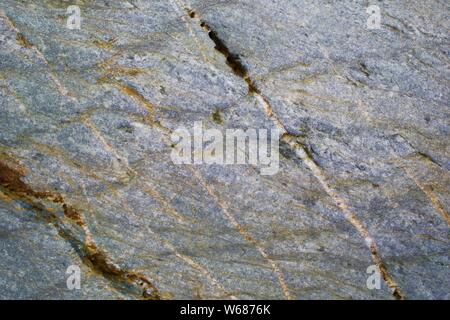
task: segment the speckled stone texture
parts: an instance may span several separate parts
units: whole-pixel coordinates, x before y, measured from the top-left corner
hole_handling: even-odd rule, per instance
[[[0,299],[450,299],[449,217],[450,158],[450,71],[449,2],[440,0],[415,1],[210,0],[0,1]],[[207,128],[280,129],[280,168],[276,175],[262,175],[258,165],[175,165],[171,160],[171,133],[182,125],[190,129],[197,120]],[[381,8],[381,30],[368,30],[366,8],[373,3]],[[68,5],[78,5],[81,10],[81,30],[71,30],[66,27]],[[81,290],[68,290],[66,269],[72,264],[81,268]],[[369,290],[366,285],[370,265],[375,265],[381,276],[381,289]]]

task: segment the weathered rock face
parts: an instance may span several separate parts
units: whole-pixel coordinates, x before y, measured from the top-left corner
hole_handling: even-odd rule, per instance
[[[368,30],[367,1],[245,0],[237,1],[187,0],[123,1],[0,1],[0,252],[0,298],[75,299],[163,299],[196,298],[335,299],[450,298],[449,221],[449,136],[450,132],[449,5],[444,1],[374,1],[381,9],[381,29]],[[280,169],[275,175],[263,175],[259,165],[177,165],[170,159],[174,145],[169,136],[179,127],[192,128],[195,121],[202,121],[204,128],[280,129]],[[81,14],[81,30],[66,28],[66,7],[78,4]],[[81,269],[81,290],[68,290],[66,269],[73,264]],[[367,288],[367,268],[373,264],[382,277],[380,290]]]

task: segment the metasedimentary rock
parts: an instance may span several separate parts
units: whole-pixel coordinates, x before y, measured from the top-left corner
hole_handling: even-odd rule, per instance
[[[399,1],[215,0],[20,1],[2,0],[0,7],[0,241],[0,298],[69,299],[262,299],[448,299],[450,286],[449,251],[450,119],[448,3],[441,1]],[[200,120],[205,129],[279,129],[279,171],[265,176],[258,165],[176,164],[170,158],[175,145],[170,135],[180,127],[192,128]],[[81,274],[81,289],[68,290],[67,267],[79,266]],[[368,4],[380,6],[381,28],[368,29]],[[67,27],[69,5],[80,7],[80,29]],[[367,288],[368,268],[373,265],[381,278],[381,289]]]

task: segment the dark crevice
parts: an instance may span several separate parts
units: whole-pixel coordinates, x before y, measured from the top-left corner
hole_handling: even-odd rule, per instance
[[[191,10],[187,10],[190,17],[191,18],[195,18],[196,16],[196,15],[195,11]]]
[[[242,78],[247,78],[248,74],[247,68],[245,67],[240,59],[239,55],[232,53],[226,45],[224,41],[218,36],[217,32],[211,29],[210,26],[203,22],[204,27],[203,28],[208,31],[208,35],[215,45],[215,49],[221,53],[226,59],[227,64],[233,71],[236,75]]]
[[[28,49],[33,47],[33,44],[27,40],[27,38],[21,33],[17,33],[16,35],[16,39],[19,44],[23,47]]]
[[[248,69],[242,62],[239,55],[232,52],[226,44],[219,36],[217,32],[205,21],[199,20],[201,26],[208,34],[209,38],[213,41],[215,45],[215,49],[219,52],[225,57],[227,65],[231,68],[234,74],[240,77],[245,80],[248,86],[249,93],[256,93],[260,94],[260,92],[253,80],[249,76]],[[198,18],[194,10],[187,10],[189,16],[193,19]]]

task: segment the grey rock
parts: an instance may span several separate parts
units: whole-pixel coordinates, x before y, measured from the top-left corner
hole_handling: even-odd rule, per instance
[[[261,0],[257,1],[167,0],[19,1],[5,0],[0,3],[0,216],[0,299],[228,299],[448,299],[450,288],[449,228],[450,144],[449,6],[445,1],[373,2],[381,7],[381,30],[370,30],[366,27],[368,2],[353,1]],[[182,126],[191,128],[196,120],[208,128],[281,128],[279,172],[270,176],[262,175],[258,165],[175,165],[171,160],[171,133]],[[77,4],[81,10],[81,30],[67,29],[66,7]],[[380,290],[368,290],[366,269],[374,264],[382,275]],[[80,266],[81,290],[68,290],[66,268]]]

